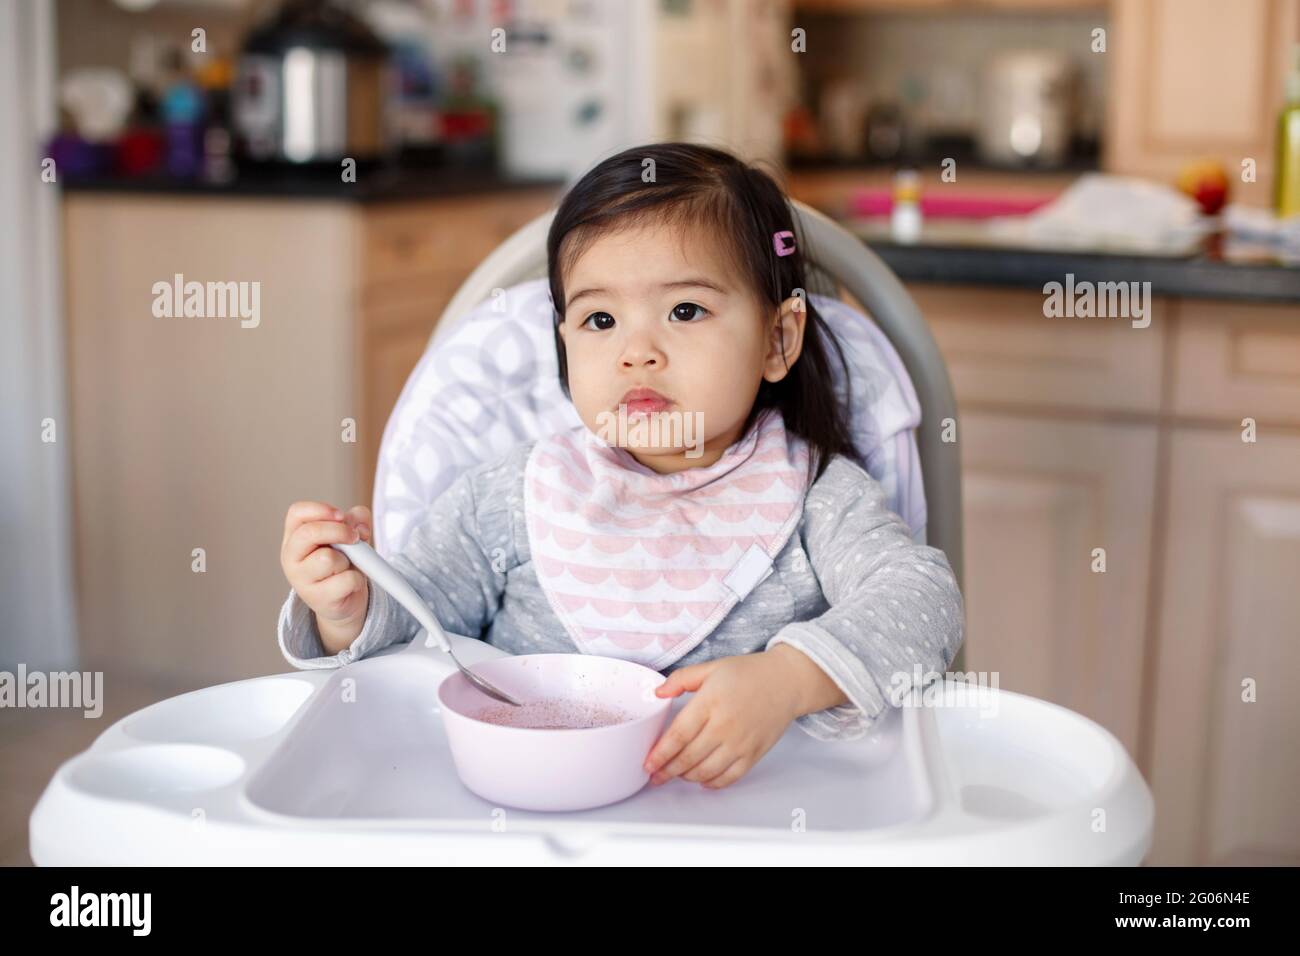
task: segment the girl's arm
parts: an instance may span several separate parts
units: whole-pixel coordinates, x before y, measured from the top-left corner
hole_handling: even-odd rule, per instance
[[[785,626],[767,642],[766,650],[785,643],[806,655],[839,690],[848,702],[800,714],[795,723],[818,739],[851,739],[863,736],[898,693],[912,686],[918,665],[924,685],[926,674],[942,673],[955,656],[964,637],[963,600],[946,556],[936,548],[915,544],[901,519],[886,508],[883,488],[855,463],[838,456],[809,492],[804,538],[808,557],[830,609],[818,617]],[[803,673],[804,701],[835,699],[827,682]]]
[[[389,556],[390,563],[422,597],[446,632],[478,638],[499,605],[506,578],[507,556],[512,550],[508,513],[500,506],[484,516],[482,502],[505,502],[504,489],[512,471],[500,463],[475,466],[460,475],[430,507],[401,552]],[[398,602],[369,581],[369,602],[363,627],[351,644],[332,655],[323,644],[314,613],[292,589],[279,618],[278,641],[283,654],[293,666],[304,669],[337,667],[372,654],[388,645],[410,641],[420,629],[418,623]]]

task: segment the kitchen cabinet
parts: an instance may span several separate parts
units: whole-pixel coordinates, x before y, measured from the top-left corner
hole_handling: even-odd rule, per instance
[[[361,220],[363,258],[360,314],[361,356],[360,469],[357,476],[359,499],[369,505],[373,499],[373,482],[380,443],[390,413],[408,377],[424,351],[437,320],[467,275],[513,232],[551,205],[556,197],[551,190],[529,190],[383,208],[365,213]]]
[[[1106,57],[1101,167],[1107,172],[1173,181],[1187,163],[1208,158],[1221,163],[1229,176],[1230,200],[1257,207],[1271,206],[1277,118],[1284,102],[1284,85],[1293,44],[1300,41],[1300,0],[1082,0],[796,0],[795,12],[850,16],[910,12],[921,14],[1019,12],[1025,15],[1097,11],[1097,25],[1106,27],[1106,51],[1092,52],[1089,35],[1080,40],[1079,57]],[[1254,182],[1242,181],[1244,160],[1254,160]]]
[[[363,357],[360,429],[358,437],[362,452],[362,466],[357,476],[358,500],[369,505],[373,500],[373,480],[384,427],[408,378],[428,344],[431,333],[430,301],[414,298],[403,301],[378,303],[366,307],[363,313],[360,353]],[[449,275],[441,287],[454,291],[453,278]],[[440,299],[444,307],[450,297],[443,292]]]
[[[78,614],[83,668],[200,683],[253,676],[276,667],[275,610],[287,590],[277,561],[286,508],[299,497],[353,501],[358,463],[354,447],[341,442],[341,419],[354,415],[355,235],[342,205],[78,196],[65,197],[63,213],[70,420],[62,432],[71,442]],[[260,318],[256,327],[242,328],[238,318],[154,316],[151,288],[178,275],[188,281],[258,282]]]
[[[312,498],[343,505],[369,504],[378,447],[389,412],[453,294],[486,253],[554,201],[554,189],[513,188],[503,193],[372,204],[334,201],[68,193],[63,205],[71,420],[59,433],[71,439],[82,666],[206,684],[284,670],[273,633],[287,587],[278,563],[285,511],[293,500]],[[240,318],[157,317],[151,291],[156,282],[172,283],[177,273],[186,281],[258,283],[261,316],[255,327],[241,327]],[[355,441],[348,440],[345,420],[355,421]]]
[[[946,359],[958,395],[968,401],[988,404],[1007,403],[1030,408],[1061,407],[1078,410],[1156,412],[1160,401],[1160,365],[1167,323],[1159,320],[1169,307],[1168,300],[1154,298],[1151,325],[1139,329],[1124,321],[1044,316],[1044,296],[1036,291],[991,289],[976,286],[915,284],[908,289],[926,317]]]
[[[1295,812],[1300,786],[1300,754],[1294,731],[1300,724],[1300,699],[1292,690],[1300,663],[1300,434],[1264,430],[1256,443],[1242,442],[1239,427],[1227,422],[1222,427],[1175,429],[1170,444],[1167,529],[1158,625],[1149,652],[1154,664],[1149,751],[1144,768],[1155,795],[1157,809],[1151,863],[1218,865],[1296,865],[1300,860],[1300,831]]]
[[[1271,202],[1277,116],[1282,106],[1291,45],[1300,39],[1300,0],[1235,0],[1230,5],[1217,0],[1111,0],[1108,33],[1108,95],[1103,164],[1108,171],[1172,181],[1184,165],[1201,157],[1220,161],[1229,174],[1232,200],[1255,206],[1268,206]],[[1255,160],[1256,182],[1242,182],[1242,161]]]
[[[999,672],[999,686],[1059,703],[1108,727],[1132,754],[1138,751],[1143,694],[1142,671],[1152,547],[1153,503],[1156,479],[1157,430],[1151,426],[972,411],[962,415],[957,431],[962,461],[966,566],[964,587],[968,635],[965,647],[965,671]],[[1104,549],[1105,566],[1098,565],[1095,549]]]
[[[963,460],[967,621],[966,670],[999,671],[1002,686],[1061,703],[1103,724],[1135,754],[1140,740],[1142,646],[1146,627],[1156,484],[1157,426],[1168,304],[1157,300],[1149,327],[1135,328],[1125,321],[1045,317],[1041,292],[912,282],[908,288],[934,334],[952,378],[961,413],[957,438]],[[1105,571],[1095,571],[1094,549],[1104,550]]]
[[[367,292],[378,291],[382,297],[401,293],[404,283],[472,268],[522,224],[545,208],[551,193],[513,192],[503,195],[440,199],[436,203],[390,204],[367,211],[361,218],[363,261],[363,281]],[[420,289],[422,297],[429,290]]]
[[[1291,741],[1300,722],[1300,707],[1274,680],[1300,663],[1300,448],[1300,330],[1294,305],[1157,296],[1150,326],[1136,329],[1124,320],[1046,318],[1040,291],[908,283],[948,365],[959,403],[958,440],[963,461],[967,622],[965,670],[998,673],[1001,687],[1061,703],[1109,728],[1137,760],[1153,790],[1158,811],[1151,864],[1300,863],[1300,827],[1290,809],[1300,785],[1300,757]],[[1255,420],[1255,442],[1243,442],[1243,417]],[[1258,686],[1254,704],[1240,700],[1246,679]],[[1105,572],[1093,571],[1094,548],[1105,548]]]

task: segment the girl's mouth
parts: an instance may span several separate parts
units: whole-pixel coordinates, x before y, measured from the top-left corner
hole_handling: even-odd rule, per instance
[[[637,414],[651,414],[667,410],[673,404],[670,400],[651,389],[645,388],[637,388],[628,391],[619,402],[620,406],[626,406],[628,415]]]

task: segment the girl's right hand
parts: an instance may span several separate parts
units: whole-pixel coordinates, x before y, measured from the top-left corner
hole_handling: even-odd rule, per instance
[[[329,546],[334,543],[370,542],[371,514],[365,506],[355,506],[345,514],[332,506],[321,502],[299,501],[291,505],[287,513],[281,552],[281,565],[289,584],[299,596],[317,615],[318,622],[337,632],[352,631],[359,633],[367,612],[369,593],[368,580],[362,572],[356,569],[342,552]]]

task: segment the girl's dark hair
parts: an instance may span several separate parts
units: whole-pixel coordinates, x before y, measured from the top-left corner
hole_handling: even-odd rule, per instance
[[[862,464],[851,440],[849,424],[834,390],[827,342],[833,349],[847,389],[849,370],[841,348],[807,296],[804,237],[792,254],[776,256],[774,233],[794,229],[793,211],[781,189],[767,173],[722,150],[701,145],[673,142],[631,148],[603,161],[582,176],[561,201],[549,231],[547,243],[549,286],[555,312],[554,333],[562,390],[570,397],[565,343],[559,333],[566,307],[564,276],[580,255],[602,233],[651,221],[708,225],[728,244],[736,266],[762,302],[774,312],[796,289],[803,290],[806,312],[802,351],[787,377],[776,383],[763,380],[741,434],[747,434],[762,410],[773,406],[781,411],[787,429],[807,440],[811,451],[810,482],[819,478],[835,453]]]

